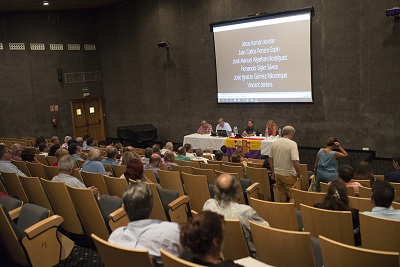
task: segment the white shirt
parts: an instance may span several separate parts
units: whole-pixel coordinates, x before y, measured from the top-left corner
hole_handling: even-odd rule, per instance
[[[270,153],[269,157],[273,159],[274,171],[276,174],[284,176],[296,176],[297,174],[292,161],[299,161],[299,154],[298,150],[297,143],[288,138],[283,137],[273,142]]]
[[[232,132],[232,129],[230,125],[228,124],[230,123],[224,122],[224,125],[222,126],[219,124],[217,124],[216,129],[216,133],[219,130],[226,130],[229,137],[230,132]]]

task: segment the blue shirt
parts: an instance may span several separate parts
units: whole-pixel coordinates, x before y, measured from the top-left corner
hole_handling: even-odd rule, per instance
[[[384,175],[385,180],[389,181],[390,182],[400,183],[400,169],[398,170],[392,171]]]
[[[82,166],[82,170],[86,172],[98,173],[107,174],[102,163],[98,161],[87,160]]]
[[[26,175],[13,164],[12,165],[11,161],[0,160],[0,171],[5,172],[12,173],[16,173],[18,175],[26,177]]]
[[[102,160],[101,163],[103,163],[113,165],[119,164],[119,162],[118,162],[114,159],[110,158],[106,158]]]
[[[70,155],[73,159],[76,163],[77,161],[78,160],[84,160],[77,154],[70,154]]]

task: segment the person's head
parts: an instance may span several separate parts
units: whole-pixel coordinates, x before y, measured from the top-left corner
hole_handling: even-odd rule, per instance
[[[113,146],[117,149],[117,151],[121,152],[123,148],[122,144],[121,143],[117,143]]]
[[[130,160],[126,168],[126,170],[124,174],[125,177],[128,181],[129,183],[129,179],[135,180],[139,180],[142,179],[143,175],[143,164],[140,159],[135,158]]]
[[[38,147],[40,152],[48,152],[49,150],[48,146],[46,142],[41,142],[43,143],[40,143]]]
[[[268,120],[266,126],[266,127],[270,129],[271,128],[275,126],[276,126],[275,121],[273,120]]]
[[[155,143],[152,147],[153,153],[161,154],[160,153],[160,149],[161,151],[160,145],[156,144]]]
[[[221,174],[216,180],[214,187],[214,191],[216,200],[219,202],[238,202],[240,199],[240,195],[241,193],[239,181],[233,176],[229,174],[225,173],[226,174]]]
[[[123,152],[132,151],[130,152],[134,151],[134,148],[132,146],[128,146],[123,148]]]
[[[69,155],[69,153],[67,149],[63,148],[59,148],[55,153],[56,158],[57,156],[58,161],[63,157],[67,155]]]
[[[215,160],[218,161],[222,161],[224,155],[221,150],[217,150],[214,155],[215,155]]]
[[[1,160],[5,160],[9,161],[11,158],[11,150],[9,150],[7,146],[5,144],[1,144],[0,147],[0,158]]]
[[[224,233],[225,229],[224,224],[224,217],[217,213],[210,211],[202,211],[184,226],[181,228],[180,235],[180,241],[183,247],[188,250],[192,252],[194,256],[198,258],[202,258],[207,255],[219,257],[220,254],[223,248]]]
[[[108,139],[105,141],[105,145],[107,146],[111,146],[109,145],[114,146],[113,140],[112,139]]]
[[[93,146],[94,140],[93,138],[89,137],[88,137],[86,141],[86,145],[89,146]]]
[[[208,153],[212,154],[214,150],[213,147],[205,147],[207,148],[203,151],[206,153]]]
[[[242,157],[238,154],[233,154],[231,157],[231,162],[234,163],[241,163],[242,161]]]
[[[60,145],[58,144],[53,144],[49,149],[48,156],[55,156],[56,152],[60,147]],[[68,152],[66,149],[67,153],[68,153]]]
[[[227,149],[226,145],[222,145],[220,149],[223,153],[225,155],[227,151]]]
[[[11,154],[15,156],[20,156],[21,153],[23,149],[22,145],[19,143],[15,143],[11,145]]]
[[[207,124],[206,120],[202,120],[201,123],[201,125],[205,127]]]
[[[161,156],[158,154],[155,153],[151,155],[150,158],[149,163],[154,166],[157,167],[161,162]]]
[[[26,148],[21,151],[21,155],[20,155],[22,160],[28,162],[34,162],[35,160],[36,152],[34,148]]]
[[[173,151],[173,143],[171,142],[167,142],[164,147],[164,148],[168,150]]]
[[[130,221],[136,221],[150,218],[149,217],[153,207],[153,198],[151,190],[147,184],[142,182],[136,182],[134,183],[130,183],[126,189],[125,189],[122,197],[123,201],[123,207],[127,214]]]
[[[354,174],[354,179],[361,180],[370,180],[370,185],[372,188],[373,183],[375,182],[375,178],[373,172],[372,166],[366,161],[361,161],[357,167]]]
[[[251,119],[249,119],[247,123],[248,127],[251,127],[249,128],[253,127],[254,123],[255,122]]]
[[[64,155],[66,156],[61,157],[58,162],[58,169],[60,173],[63,173],[71,175],[73,174],[76,166],[74,159],[70,156],[68,155]]]
[[[389,208],[394,199],[395,194],[394,191],[395,191],[393,187],[389,182],[384,180],[382,181],[376,180],[378,181],[375,181],[372,187],[372,191],[371,198],[375,206]]]
[[[78,145],[82,147],[84,142],[83,137],[78,137],[77,136],[76,141],[78,144]]]
[[[175,158],[175,154],[171,151],[166,151],[164,154],[164,161],[167,162],[173,162]]]
[[[335,142],[338,142],[338,139],[334,137],[330,136],[332,137],[329,137],[326,143],[326,145],[332,147],[330,146],[335,146]]]
[[[67,143],[69,147],[70,144],[74,144],[78,145],[77,141],[74,139],[70,139]]]
[[[101,151],[98,149],[93,149],[89,151],[88,155],[88,159],[92,161],[100,161],[101,159]]]
[[[71,143],[73,144],[69,144],[68,147],[68,151],[70,155],[77,154],[78,149],[78,145],[75,143]]]
[[[224,120],[225,119],[221,118],[218,120],[218,124],[222,127],[224,126]]]
[[[44,136],[38,136],[37,138],[36,136],[35,145],[33,145],[37,148],[38,147],[40,143],[45,142],[46,142],[46,140]]]
[[[285,126],[282,130],[282,136],[291,139],[294,137],[295,131],[294,127],[293,127],[289,125]]]
[[[53,145],[58,144],[59,144],[60,141],[59,140],[58,136],[52,136],[51,139],[52,144],[55,144]]]
[[[110,145],[111,146],[107,146],[105,150],[107,155],[107,158],[114,159],[118,153],[118,151],[115,147]]]
[[[186,149],[183,145],[183,147],[179,147],[177,151],[178,155],[180,155],[185,156],[186,154]]]
[[[135,153],[130,151],[126,151],[123,155],[121,162],[121,165],[123,165],[127,166],[130,160],[135,159],[133,158],[138,158],[138,155]]]
[[[353,179],[354,175],[354,171],[352,167],[346,164],[342,164],[339,168],[338,174],[340,179],[342,179],[345,183],[349,182]]]
[[[188,143],[186,143],[185,145],[184,143],[184,148],[185,148],[187,153],[192,153],[193,152],[192,147],[192,145]]]
[[[73,138],[70,136],[65,136],[64,141],[64,143],[69,143],[67,142]]]
[[[399,154],[394,157],[393,158],[393,165],[395,169],[400,169],[400,154]]]
[[[147,147],[146,149],[145,147],[144,154],[146,158],[150,158],[153,153],[153,149],[151,147]]]
[[[344,211],[349,210],[349,202],[347,194],[347,189],[345,184],[339,179],[340,180],[332,181],[330,184],[328,188],[327,194],[322,204],[322,208],[323,208],[331,210],[335,210]]]
[[[197,148],[195,152],[196,156],[201,157],[203,156],[203,150],[199,148],[198,149]]]

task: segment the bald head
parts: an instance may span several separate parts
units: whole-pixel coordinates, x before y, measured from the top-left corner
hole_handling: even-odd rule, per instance
[[[294,127],[293,127],[289,125],[285,126],[282,130],[282,136],[292,139],[290,138],[293,138],[295,131]]]
[[[92,149],[94,150],[90,150],[88,156],[89,160],[93,161],[100,160],[101,158],[101,151],[98,149]]]
[[[240,199],[240,185],[238,179],[230,174],[224,173],[219,176],[216,180],[214,188],[215,196],[216,200],[219,202],[238,202]]]
[[[158,154],[155,153],[151,155],[150,158],[149,163],[155,166],[159,165],[159,164],[161,161],[161,156]]]

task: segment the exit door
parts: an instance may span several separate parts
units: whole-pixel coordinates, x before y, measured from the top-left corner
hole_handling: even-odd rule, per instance
[[[96,98],[89,98],[74,100],[70,102],[73,121],[74,132],[75,138],[79,136],[83,137],[84,135],[88,135],[96,140],[105,140],[105,135],[102,105],[102,101],[100,97]]]

